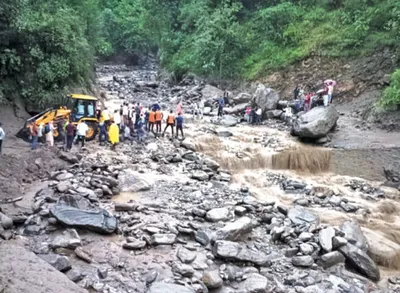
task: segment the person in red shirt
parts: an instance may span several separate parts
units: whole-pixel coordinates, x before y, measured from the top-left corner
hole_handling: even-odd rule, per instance
[[[72,145],[74,140],[76,128],[74,124],[71,123],[71,120],[68,125],[66,127],[67,145],[66,150],[69,151],[72,149]]]
[[[312,93],[308,93],[305,97],[304,102],[304,111],[307,112],[310,110],[311,103],[311,99],[313,95]]]

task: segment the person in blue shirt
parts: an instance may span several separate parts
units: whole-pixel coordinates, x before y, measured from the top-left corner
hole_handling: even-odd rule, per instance
[[[221,97],[218,101],[218,117],[222,117],[223,115],[223,109],[225,105],[225,102],[224,97]]]
[[[177,115],[175,122],[176,120],[176,138],[178,138],[179,134],[179,130],[181,131],[182,137],[183,138],[184,138],[183,127],[183,118],[182,113],[178,113],[178,117]]]

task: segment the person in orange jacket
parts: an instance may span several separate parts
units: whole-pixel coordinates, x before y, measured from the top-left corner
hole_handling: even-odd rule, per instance
[[[149,124],[148,131],[150,131],[154,132],[154,125],[156,121],[156,112],[152,109],[149,114],[149,118],[148,122]]]
[[[156,130],[157,133],[161,133],[162,129],[162,123],[163,115],[161,111],[159,110],[161,109],[157,109],[155,113]]]
[[[169,127],[171,127],[172,134],[172,138],[174,135],[175,119],[175,115],[174,117],[173,112],[172,109],[167,117],[166,122],[167,124],[163,132],[163,136],[164,136],[166,131],[168,128]]]

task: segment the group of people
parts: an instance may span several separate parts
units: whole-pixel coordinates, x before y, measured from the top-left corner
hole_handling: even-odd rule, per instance
[[[52,121],[46,124],[42,123],[38,126],[36,123],[32,122],[27,125],[29,132],[31,143],[31,149],[34,150],[37,148],[39,142],[46,142],[47,146],[51,147],[54,146],[54,135],[56,130],[57,132],[57,128]]]
[[[259,125],[261,124],[262,110],[260,107],[256,108],[252,108],[251,106],[248,106],[245,111],[244,118],[248,123],[253,124]]]
[[[306,87],[302,85],[297,85],[294,91],[294,98],[296,107],[296,111],[300,111],[303,110],[307,112],[311,109],[314,103],[324,105],[322,106],[327,107],[332,104],[333,98],[333,93],[336,82],[332,80],[325,80],[323,89],[316,92],[310,92],[306,93]]]

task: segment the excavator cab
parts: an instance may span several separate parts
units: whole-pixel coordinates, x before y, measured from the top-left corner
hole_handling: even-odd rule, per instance
[[[65,121],[70,119],[74,125],[78,125],[81,121],[85,121],[89,128],[86,138],[88,140],[94,140],[98,131],[98,118],[96,114],[96,105],[98,101],[97,97],[79,94],[72,94],[67,96],[69,99],[68,104],[72,105],[72,109],[69,109],[65,106],[56,109],[52,108],[46,110],[28,119],[25,123],[24,127],[17,133],[17,136],[27,141],[30,135],[29,126],[34,122],[38,127],[42,124],[45,125],[52,121],[57,127],[53,134],[56,140],[60,140],[64,139],[63,128]]]

